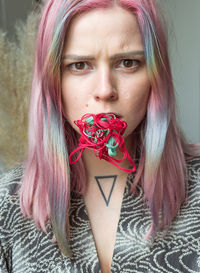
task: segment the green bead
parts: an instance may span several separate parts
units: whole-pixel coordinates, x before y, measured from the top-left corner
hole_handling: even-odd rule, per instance
[[[108,152],[109,156],[113,157],[116,156],[117,153],[116,148],[117,148],[119,144],[117,142],[114,146],[113,144],[114,144],[116,140],[112,137],[110,137],[107,144],[106,145],[107,149],[108,147]]]
[[[116,150],[108,149],[108,152],[109,156],[113,157],[116,156],[117,153]]]
[[[93,123],[93,117],[91,116],[92,117],[88,117],[86,120],[87,123],[90,123],[91,126]]]

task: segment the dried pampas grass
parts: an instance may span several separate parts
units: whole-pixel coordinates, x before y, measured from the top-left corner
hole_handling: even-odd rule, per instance
[[[28,17],[25,23],[19,22],[16,27],[16,42],[12,42],[7,38],[6,34],[0,31],[0,172],[10,169],[24,160],[26,156],[27,146],[27,135],[28,115],[29,95],[31,87],[34,53],[38,20],[38,14],[32,12]]]

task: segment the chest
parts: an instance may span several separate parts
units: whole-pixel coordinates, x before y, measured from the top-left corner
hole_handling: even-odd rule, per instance
[[[115,245],[121,210],[124,195],[125,183],[117,184],[115,180],[104,182],[101,185],[100,182],[89,189],[84,196],[84,200],[87,212],[88,217],[90,224],[93,238],[97,254],[101,270],[102,273],[109,273],[111,270],[112,261]]]
[[[193,217],[194,203],[182,209],[183,213],[175,220],[170,231],[164,238],[162,233],[157,236],[155,241],[145,241],[144,236],[147,232],[151,224],[151,217],[147,209],[142,202],[143,194],[140,190],[137,196],[132,195],[125,188],[125,192],[121,206],[118,210],[116,217],[112,217],[103,210],[99,210],[93,200],[93,205],[87,206],[87,201],[83,202],[83,199],[76,200],[76,207],[71,215],[73,231],[72,236],[72,250],[74,247],[74,254],[73,261],[81,261],[81,266],[86,265],[90,270],[86,272],[105,273],[111,273],[118,272],[122,273],[133,272],[142,272],[146,273],[153,272],[159,272],[161,268],[167,272],[171,272],[175,273],[180,272],[185,273],[191,270],[195,272],[200,272],[199,262],[198,261],[200,256],[199,229],[195,228],[197,220],[200,226],[200,217],[197,219]],[[78,214],[74,218],[74,212]],[[200,214],[200,209],[196,207]]]

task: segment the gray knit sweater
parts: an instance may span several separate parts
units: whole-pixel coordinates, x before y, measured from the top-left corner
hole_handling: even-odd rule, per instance
[[[158,233],[154,241],[144,241],[143,237],[149,227],[151,220],[148,210],[143,204],[142,200],[143,192],[139,186],[139,195],[131,195],[129,190],[134,178],[134,175],[128,175],[126,188],[124,194],[112,262],[111,273],[117,272],[122,273],[160,273],[193,273],[200,272],[200,158],[196,158],[187,162],[188,170],[188,196],[187,201],[183,204],[170,229],[166,235],[161,232]],[[72,194],[70,214],[70,244],[72,252],[72,257],[70,258],[63,255],[55,243],[52,243],[52,231],[50,222],[47,226],[47,234],[37,229],[33,221],[29,219],[24,218],[20,210],[18,190],[23,172],[22,168],[18,167],[0,177],[0,273],[4,272],[21,273],[63,272],[78,273],[100,273],[99,263],[91,228],[86,209],[82,196]]]

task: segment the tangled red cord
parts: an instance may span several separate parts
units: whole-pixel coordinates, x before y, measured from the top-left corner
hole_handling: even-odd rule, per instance
[[[117,167],[127,172],[135,172],[135,165],[126,148],[123,135],[127,127],[127,123],[124,121],[119,119],[113,114],[96,114],[98,115],[90,114],[85,114],[81,119],[74,122],[78,127],[81,135],[79,142],[79,146],[73,150],[69,157],[70,164],[76,163],[80,158],[83,152],[86,148],[94,151],[95,156],[105,160],[113,164]],[[119,164],[126,159],[129,161],[133,167],[132,169],[126,169],[117,164]],[[123,156],[121,160],[118,160],[113,157],[117,154],[117,149],[123,153]],[[72,162],[72,156],[79,150],[81,150],[77,158]]]

